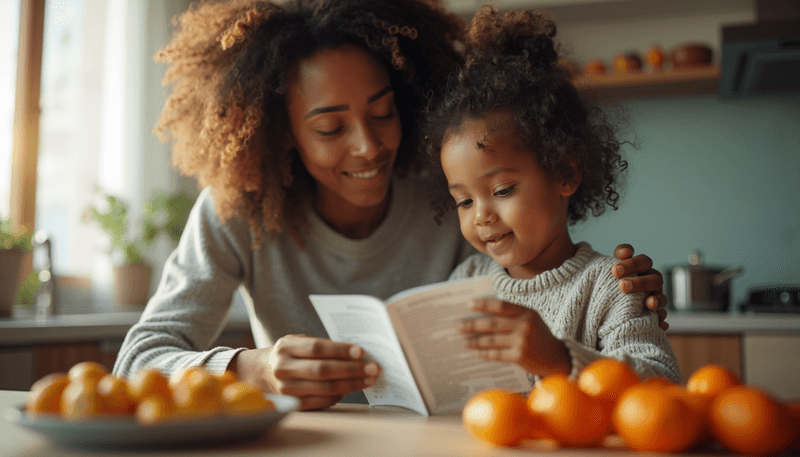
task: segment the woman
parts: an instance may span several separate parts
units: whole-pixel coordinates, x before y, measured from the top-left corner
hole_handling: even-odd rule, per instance
[[[176,19],[179,31],[157,58],[170,64],[164,81],[174,85],[155,130],[173,141],[173,162],[183,173],[197,177],[204,188],[191,214],[179,246],[167,261],[158,290],[126,337],[113,372],[128,377],[145,365],[155,366],[169,374],[185,366],[204,365],[216,373],[227,369],[269,391],[297,396],[303,409],[324,408],[374,383],[379,367],[365,360],[359,347],[330,341],[308,299],[309,293],[361,293],[385,297],[413,286],[445,280],[458,263],[473,251],[460,235],[457,218],[450,213],[437,221],[430,205],[432,188],[423,177],[416,115],[423,107],[428,91],[435,91],[447,73],[462,61],[457,49],[465,30],[460,20],[429,0],[356,0],[271,2],[238,0],[229,2],[197,4]],[[234,291],[242,285],[257,349],[209,348],[222,330]],[[632,257],[633,249],[623,244],[617,277],[646,273],[621,281],[628,291],[658,291],[647,303],[651,309],[663,309],[662,280],[647,256]]]

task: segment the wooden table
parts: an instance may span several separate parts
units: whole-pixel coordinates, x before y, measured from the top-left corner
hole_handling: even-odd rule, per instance
[[[0,456],[76,456],[95,455],[136,457],[141,455],[152,456],[323,456],[327,457],[344,456],[519,456],[538,457],[556,455],[560,457],[622,455],[639,457],[652,454],[635,454],[620,448],[586,449],[556,449],[552,447],[538,447],[500,448],[488,446],[470,437],[462,426],[460,416],[444,416],[426,417],[398,408],[339,404],[325,411],[307,412],[292,412],[267,434],[246,442],[207,447],[178,448],[140,451],[102,451],[61,447],[52,444],[39,435],[9,422],[4,418],[0,420]],[[25,403],[27,391],[0,391],[0,412],[4,413],[7,408]],[[695,455],[708,457],[708,453]]]

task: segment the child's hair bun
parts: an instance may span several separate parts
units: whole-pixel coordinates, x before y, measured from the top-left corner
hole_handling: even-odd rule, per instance
[[[497,7],[490,4],[482,6],[472,20],[466,44],[467,60],[474,64],[478,61],[490,61],[497,65],[502,65],[504,60],[508,58],[525,61],[534,69],[553,70],[558,62],[558,54],[554,38],[556,34],[556,25],[541,12],[533,10],[525,11],[510,11],[501,15]]]

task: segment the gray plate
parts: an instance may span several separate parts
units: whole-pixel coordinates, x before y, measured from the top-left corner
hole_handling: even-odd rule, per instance
[[[254,437],[267,432],[289,413],[298,409],[300,400],[291,396],[268,394],[266,396],[275,404],[276,410],[248,416],[222,416],[208,419],[179,421],[150,425],[141,425],[132,417],[109,417],[80,421],[70,421],[54,416],[45,417],[27,415],[24,405],[8,408],[5,413],[6,420],[40,434],[55,443],[68,446],[109,448],[132,447],[155,447],[193,445],[203,443],[228,441]]]

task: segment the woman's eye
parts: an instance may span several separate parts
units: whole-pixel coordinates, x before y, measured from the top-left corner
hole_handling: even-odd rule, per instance
[[[470,205],[471,205],[472,201],[471,199],[464,199],[466,200],[457,201],[456,204],[456,208],[467,207]]]
[[[393,118],[395,114],[393,110],[388,113],[388,114],[381,116],[375,116],[374,119],[377,120],[388,120]]]
[[[514,186],[510,186],[510,187],[499,190],[494,194],[497,196],[504,197],[510,195],[514,189]]]
[[[332,136],[338,133],[342,130],[342,126],[332,130],[325,131],[321,130],[317,130],[316,132],[321,135],[324,136]]]

